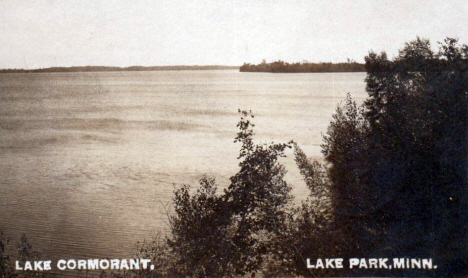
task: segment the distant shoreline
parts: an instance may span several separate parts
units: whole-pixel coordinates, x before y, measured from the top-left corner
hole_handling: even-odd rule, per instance
[[[192,66],[188,66],[183,65],[179,66],[157,66],[145,67],[141,66],[121,67],[99,66],[89,66],[67,67],[55,67],[36,69],[0,69],[0,73],[47,73],[70,72],[107,72],[130,71],[170,71],[193,70],[239,70],[240,66],[227,66],[213,65],[197,66],[199,65]]]
[[[239,68],[240,72],[259,72],[282,73],[312,73],[355,72],[365,72],[365,65],[349,59],[344,63],[333,63],[329,62],[313,63],[307,61],[294,63],[288,63],[280,60],[275,62],[267,63],[264,59],[262,63],[256,65],[254,64],[245,63]]]
[[[85,66],[63,67],[54,67],[34,69],[0,69],[0,73],[57,73],[80,72],[113,72],[136,71],[174,71],[197,70],[239,70],[239,72],[255,72],[278,73],[311,73],[356,72],[365,72],[364,64],[360,64],[355,62],[341,63],[295,63],[291,64],[280,61],[269,63],[263,63],[256,65],[245,63],[241,66],[207,65],[198,65],[152,66],[148,67],[142,66],[119,67],[105,66]]]

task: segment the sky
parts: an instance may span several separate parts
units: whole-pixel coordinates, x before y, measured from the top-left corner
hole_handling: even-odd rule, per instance
[[[111,66],[204,65],[241,65],[245,62],[252,63],[281,60],[288,62],[344,62],[349,58],[362,63],[369,51],[379,52],[384,51],[392,58],[404,44],[418,36],[430,39],[434,48],[446,37],[457,37],[462,44],[468,44],[468,1],[464,0],[420,0],[404,1],[362,0],[336,1],[330,0],[290,1],[260,0],[254,1],[154,0],[103,1],[87,0],[0,0],[0,68],[24,68],[28,69],[58,66],[75,66],[96,65]]]

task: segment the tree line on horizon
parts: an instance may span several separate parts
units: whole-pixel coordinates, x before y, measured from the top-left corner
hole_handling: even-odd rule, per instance
[[[346,63],[333,63],[329,62],[315,63],[304,61],[301,63],[298,62],[294,63],[288,63],[280,60],[269,63],[264,60],[259,64],[255,65],[256,64],[244,63],[240,68],[240,72],[260,72],[283,73],[306,73],[313,72],[317,73],[324,72],[365,72],[365,65],[356,62],[356,61],[348,59]]]
[[[175,66],[151,66],[147,67],[143,66],[118,67],[106,66],[84,66],[62,67],[54,67],[35,69],[0,69],[0,73],[27,73],[68,72],[101,72],[124,71],[161,71],[194,70],[213,70],[238,69],[238,66],[207,65],[179,65]]]
[[[169,217],[170,234],[140,245],[136,256],[150,258],[156,263],[157,269],[109,274],[113,277],[242,277],[261,275],[268,277],[355,276],[428,276],[455,277],[468,275],[468,212],[468,45],[459,45],[456,39],[447,38],[439,47],[438,52],[433,52],[429,40],[419,38],[405,44],[395,59],[389,60],[385,52],[379,54],[371,52],[365,59],[367,98],[362,105],[357,105],[350,95],[338,106],[323,138],[322,151],[325,163],[310,160],[296,142],[260,144],[254,142],[254,115],[249,111],[241,111],[235,142],[240,144],[238,172],[231,177],[229,186],[220,193],[214,177],[201,177],[198,189],[194,191],[189,185],[175,190],[173,199],[174,211]],[[432,258],[439,269],[308,269],[306,258]],[[296,164],[309,191],[308,199],[294,205],[290,184],[283,179],[287,169],[279,161],[292,148]]]

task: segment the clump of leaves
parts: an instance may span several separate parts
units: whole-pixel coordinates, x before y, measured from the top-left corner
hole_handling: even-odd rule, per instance
[[[240,168],[239,172],[230,178],[231,184],[221,195],[217,194],[217,186],[213,178],[203,177],[200,181],[200,188],[191,196],[189,186],[176,190],[174,198],[175,214],[170,218],[171,236],[168,242],[175,254],[178,267],[177,271],[180,275],[205,277],[234,276],[244,275],[249,272],[256,272],[262,267],[265,257],[273,248],[272,239],[279,235],[287,217],[286,208],[292,199],[290,192],[291,188],[283,178],[286,171],[283,165],[278,162],[278,158],[284,156],[284,149],[292,147],[292,142],[285,144],[254,144],[253,139],[253,129],[254,125],[251,121],[254,117],[251,112],[238,110],[242,117],[237,126],[239,131],[234,141],[242,144],[238,158]]]

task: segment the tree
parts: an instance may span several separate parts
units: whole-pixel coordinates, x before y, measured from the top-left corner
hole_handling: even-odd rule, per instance
[[[352,248],[359,248],[359,253],[368,256],[432,257],[439,265],[438,273],[442,275],[466,275],[468,270],[466,241],[467,235],[467,200],[468,86],[468,46],[458,46],[457,40],[448,38],[440,46],[438,54],[433,52],[428,40],[419,38],[406,44],[394,60],[388,60],[387,55],[371,53],[366,57],[367,89],[369,97],[360,109],[348,99],[344,109],[338,109],[324,139],[323,152],[329,165],[333,204],[336,220],[344,213],[355,217],[349,225],[343,225],[343,230],[350,226]]]
[[[12,256],[8,254],[7,248],[10,242],[9,238],[5,237],[3,232],[0,232],[0,278],[14,277],[14,272],[13,267],[11,263],[12,259]]]
[[[234,142],[240,142],[242,145],[238,159],[241,159],[239,172],[230,179],[231,183],[225,192],[225,199],[232,214],[232,224],[234,228],[233,241],[240,254],[239,261],[244,267],[235,274],[242,275],[246,272],[253,272],[258,270],[264,261],[264,257],[272,251],[273,247],[270,243],[281,231],[285,221],[287,205],[291,202],[290,187],[283,178],[286,171],[283,165],[278,163],[278,158],[284,156],[284,150],[291,147],[291,142],[287,144],[253,144],[253,125],[249,118],[255,117],[250,113],[238,110],[242,115],[241,120],[238,125],[239,131]]]
[[[0,278],[27,277],[53,277],[57,276],[53,273],[32,270],[16,271],[15,272],[14,261],[19,261],[20,264],[24,266],[26,261],[33,261],[40,260],[41,256],[41,253],[35,249],[28,239],[25,234],[22,234],[19,243],[15,244],[16,250],[16,254],[13,252],[11,252],[10,239],[4,236],[3,232],[0,232]]]
[[[170,219],[171,237],[168,241],[177,258],[178,271],[180,275],[206,277],[239,276],[258,271],[268,255],[273,249],[274,238],[280,234],[287,215],[286,209],[292,198],[289,193],[292,188],[284,181],[283,177],[286,172],[283,166],[278,163],[278,158],[283,156],[286,148],[291,147],[291,143],[285,144],[253,144],[253,125],[250,119],[255,117],[249,112],[238,110],[242,115],[238,125],[239,131],[234,141],[242,144],[239,157],[240,161],[240,169],[238,173],[230,178],[231,184],[221,195],[217,195],[217,186],[214,180],[206,177],[200,180],[200,187],[194,195],[190,195],[190,187],[186,186],[175,191],[174,201],[175,213]]]
[[[333,209],[333,225],[337,226],[340,240],[336,243],[337,247],[333,252],[341,256],[364,256],[363,251],[369,249],[375,240],[375,236],[370,236],[373,232],[368,219],[373,208],[372,204],[375,194],[372,181],[369,175],[371,164],[369,157],[370,148],[368,146],[369,122],[363,115],[364,109],[356,104],[348,93],[343,107],[338,107],[329,126],[322,145],[322,151],[329,166],[328,173],[331,184],[330,189],[331,201]]]
[[[337,231],[333,223],[333,213],[331,203],[330,183],[326,168],[318,162],[309,160],[305,154],[298,145],[294,142],[294,152],[296,164],[309,190],[309,195],[306,201],[304,201],[297,207],[292,208],[288,213],[285,224],[280,235],[275,238],[274,244],[275,248],[271,252],[272,257],[271,262],[267,264],[266,275],[272,277],[304,276],[307,277],[318,274],[307,267],[307,258],[313,257],[320,258],[332,257],[339,254],[336,251],[339,243]],[[332,270],[325,270],[320,272],[321,275],[340,275]]]
[[[230,212],[226,210],[226,205],[221,197],[216,195],[217,186],[214,179],[205,177],[200,180],[200,187],[192,197],[190,194],[190,187],[186,186],[175,191],[174,202],[175,210],[175,214],[170,217],[171,237],[168,241],[168,243],[176,257],[176,267],[174,272],[178,275],[194,277],[202,277],[229,276],[233,275],[233,268],[231,261],[235,252],[235,246],[232,245],[229,229],[230,221]]]

